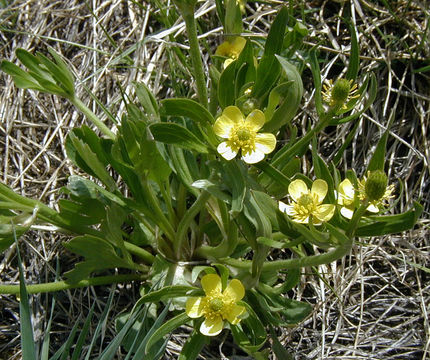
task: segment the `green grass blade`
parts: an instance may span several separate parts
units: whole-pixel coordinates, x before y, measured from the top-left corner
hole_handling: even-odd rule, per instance
[[[80,356],[82,352],[82,350],[86,336],[88,333],[90,326],[94,310],[95,302],[94,302],[87,317],[83,327],[76,343],[76,345],[72,355],[71,360],[77,360],[81,358]]]
[[[22,348],[22,360],[35,360],[38,358],[36,356],[35,345],[31,320],[30,308],[27,291],[25,283],[23,267],[22,266],[22,262],[19,250],[18,241],[14,230],[14,238],[16,245],[17,254],[19,270],[20,288],[20,299],[19,303],[20,313],[21,344]]]
[[[111,307],[113,299],[114,293],[114,286],[113,288],[112,286],[111,291],[103,312],[98,323],[92,339],[90,344],[86,355],[85,360],[89,360],[93,348],[102,329],[106,327],[106,325],[108,317]]]

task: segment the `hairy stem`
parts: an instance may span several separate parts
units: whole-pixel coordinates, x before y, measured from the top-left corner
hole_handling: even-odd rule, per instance
[[[119,283],[133,281],[143,281],[147,279],[146,275],[138,274],[125,274],[123,275],[119,275],[103,276],[91,278],[74,283],[67,283],[64,281],[60,281],[49,283],[40,284],[26,285],[27,292],[31,294],[38,293],[42,293],[53,292],[83,287],[105,285],[115,283]],[[0,294],[14,294],[18,295],[20,292],[20,285],[0,285]]]
[[[190,53],[192,61],[197,88],[197,92],[200,103],[207,108],[208,106],[208,98],[206,86],[206,81],[204,73],[203,66],[200,49],[197,36],[196,23],[194,13],[190,14],[188,11],[187,13],[183,12],[183,16],[185,23],[187,31],[189,41],[190,49]]]

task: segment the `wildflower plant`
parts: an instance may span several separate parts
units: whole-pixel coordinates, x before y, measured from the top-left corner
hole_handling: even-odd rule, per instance
[[[158,317],[156,321],[146,316],[142,329],[151,326],[143,344],[129,345],[129,351],[148,358],[165,346],[164,336],[187,324],[194,329],[182,352],[183,358],[194,359],[211,337],[230,331],[237,345],[256,359],[268,359],[268,338],[277,341],[273,328],[300,323],[311,313],[311,305],[286,296],[288,291],[298,285],[304,268],[333,262],[349,254],[356,237],[376,236],[405,231],[413,227],[422,210],[421,204],[401,214],[385,215],[383,204],[394,195],[384,171],[387,130],[372,156],[364,179],[359,182],[353,168],[343,175],[337,167],[344,148],[340,149],[331,163],[326,163],[318,152],[318,136],[328,126],[338,126],[357,119],[371,104],[377,94],[373,75],[359,77],[359,53],[351,52],[345,80],[339,80],[322,90],[316,49],[307,50],[307,56],[294,56],[307,32],[302,23],[289,17],[287,7],[280,7],[266,39],[238,36],[244,31],[241,19],[244,1],[229,0],[217,1],[217,11],[226,34],[235,34],[228,55],[222,44],[213,55],[230,56],[232,61],[225,67],[214,56],[209,79],[203,68],[194,15],[198,3],[194,0],[174,0],[178,13],[184,19],[188,35],[195,93],[191,98],[156,99],[144,83],[135,83],[135,98],[125,99],[126,112],[114,131],[82,103],[75,93],[75,77],[59,54],[50,49],[50,57],[18,49],[15,53],[23,68],[9,61],[1,62],[1,69],[12,77],[17,87],[52,94],[67,99],[82,112],[93,127],[84,125],[70,130],[65,144],[68,159],[89,176],[71,175],[56,209],[15,192],[5,184],[0,184],[0,250],[8,249],[19,235],[39,224],[50,224],[60,231],[74,235],[63,247],[81,257],[74,268],[63,274],[61,281],[27,286],[28,293],[58,291],[77,287],[135,281],[141,285],[141,297],[127,316],[130,329],[151,303]],[[299,136],[292,136],[284,142],[284,130],[297,134],[294,118],[302,100],[303,86],[299,61],[306,61],[312,70],[315,90],[315,124]],[[2,284],[0,293],[20,293],[19,285]],[[306,158],[312,162],[312,172],[302,173],[301,161]],[[272,259],[281,248],[285,253],[282,259]],[[352,49],[357,49],[356,37],[352,36]]]

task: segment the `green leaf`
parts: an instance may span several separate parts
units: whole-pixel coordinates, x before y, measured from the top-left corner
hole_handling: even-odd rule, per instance
[[[150,124],[149,129],[155,140],[168,144],[170,144],[186,149],[195,151],[201,153],[208,153],[208,149],[206,145],[199,140],[194,134],[184,127],[174,123],[155,123],[151,125]]]
[[[66,148],[69,158],[73,160],[80,167],[89,174],[94,176],[101,180],[108,188],[111,192],[116,188],[116,184],[114,180],[110,175],[106,169],[104,164],[100,160],[96,153],[92,151],[91,147],[77,136],[77,132],[73,131],[69,133],[66,144]]]
[[[234,160],[225,163],[224,167],[225,171],[225,180],[232,192],[232,196],[231,213],[233,217],[242,211],[246,190],[246,185],[245,180],[239,167],[237,162]]]
[[[218,100],[221,107],[223,109],[228,106],[234,105],[236,96],[235,92],[236,66],[236,61],[231,62],[222,72],[219,80],[218,87]]]
[[[43,91],[43,87],[40,86],[36,79],[16,65],[8,61],[1,61],[0,69],[12,77],[16,86],[19,88],[27,89],[31,89],[41,91]]]
[[[264,295],[270,302],[274,306],[279,308],[280,312],[283,316],[284,320],[287,324],[296,324],[300,322],[306,318],[312,311],[312,307],[307,303],[287,298],[280,294],[271,293],[265,292]]]
[[[241,301],[237,303],[243,306],[247,309],[248,317],[244,319],[237,325],[231,325],[231,329],[233,337],[237,345],[238,345],[245,351],[249,354],[256,352],[263,346],[267,338],[267,334],[264,327],[262,323],[250,305]]]
[[[413,228],[421,214],[423,210],[423,206],[415,201],[414,203],[414,209],[404,213],[396,215],[376,216],[369,216],[369,218],[372,222],[371,224],[359,226],[356,231],[356,236],[380,236],[395,233],[399,233]]]
[[[315,105],[317,112],[318,115],[321,119],[321,117],[324,112],[324,110],[322,102],[322,89],[320,69],[317,57],[316,49],[312,49],[309,54],[309,60],[311,67],[312,74],[314,83],[315,93]]]
[[[145,351],[146,346],[147,342],[152,335],[163,323],[165,319],[169,312],[169,304],[163,309],[163,311],[157,317],[155,321],[150,328],[145,331],[148,326],[141,326],[137,335],[134,340],[134,346],[138,341],[139,345],[134,355],[134,358],[139,359],[143,359],[147,358],[157,360],[155,359],[160,359],[164,352],[167,344],[167,340],[163,341],[162,339],[154,344],[148,352]],[[146,336],[140,342],[139,335],[142,334]],[[146,318],[149,310],[144,313]],[[143,321],[146,319],[144,317]],[[133,330],[134,326],[133,327],[131,330]]]
[[[224,0],[225,4],[225,23],[224,28],[225,26],[224,32],[227,34],[240,34],[243,30],[242,14],[241,13],[239,3],[237,0]]]
[[[369,162],[367,169],[367,171],[371,171],[380,170],[384,171],[384,166],[386,157],[385,155],[386,151],[386,147],[389,133],[389,129],[387,129],[379,141],[373,155],[372,156]]]
[[[110,192],[88,179],[75,175],[71,175],[68,179],[67,189],[71,191],[74,196],[81,197],[85,199],[95,199],[107,204],[112,201],[123,207],[127,206],[122,197],[120,197]]]
[[[277,241],[269,238],[263,237],[258,237],[257,239],[257,243],[270,247],[278,249],[282,249],[287,247],[285,242]]]
[[[41,66],[44,65],[48,70],[49,75],[53,77],[56,85],[61,88],[65,95],[74,96],[74,82],[70,80],[69,75],[63,73],[63,69],[41,53],[37,53],[38,58],[41,62]]]
[[[357,77],[360,67],[359,50],[359,46],[355,29],[352,23],[348,22],[348,24],[351,36],[351,47],[348,67],[345,76],[346,79],[355,81]]]
[[[171,299],[177,297],[192,296],[205,295],[202,289],[195,287],[183,285],[170,285],[163,288],[159,290],[153,291],[143,296],[136,302],[135,307],[140,305],[144,303],[153,302],[157,302]]]
[[[271,326],[270,328],[270,336],[272,340],[272,349],[277,359],[278,360],[294,360],[293,356],[290,354],[280,342],[275,332]]]
[[[282,77],[285,77],[290,85],[279,90],[281,99],[280,105],[268,122],[263,127],[262,131],[275,132],[279,130],[279,128],[291,121],[297,112],[300,105],[303,93],[303,85],[301,77],[295,66],[289,63],[287,60],[280,56],[276,55],[276,58],[279,62],[283,70]],[[278,88],[277,86],[273,91]]]
[[[133,83],[135,87],[136,94],[140,103],[148,115],[151,115],[157,118],[159,117],[159,110],[157,102],[154,96],[148,87],[143,83],[133,82]]]
[[[215,184],[212,182],[206,179],[202,179],[196,181],[192,183],[192,186],[198,189],[202,189],[207,191],[212,195],[217,198],[225,202],[231,203],[231,196],[222,190],[220,185]]]
[[[181,352],[177,360],[195,360],[199,356],[201,351],[205,345],[209,344],[209,338],[203,335],[198,331],[194,331],[187,341],[183,347]]]
[[[173,99],[166,99],[161,102],[161,114],[168,116],[184,116],[192,119],[195,123],[199,123],[203,125],[208,125],[212,126],[215,120],[211,114],[207,109],[197,102],[193,100],[185,98],[177,98]]]
[[[184,312],[172,318],[166,322],[155,331],[148,341],[145,348],[146,353],[157,341],[161,339],[166,335],[172,332],[172,331],[188,322],[190,319],[186,313]]]
[[[65,273],[66,278],[69,282],[74,283],[86,278],[94,271],[120,267],[121,268],[136,269],[136,265],[131,261],[123,258],[118,255],[114,246],[104,239],[89,235],[76,237],[64,244],[67,249],[86,258],[84,261],[76,264],[74,269]]]
[[[268,56],[282,53],[281,52],[283,47],[284,37],[288,19],[288,9],[284,5],[280,10],[276,16],[270,28],[268,36],[266,42],[264,52],[264,56]]]
[[[255,84],[254,85],[251,96],[260,99],[261,102],[273,87],[277,81],[281,73],[281,67],[279,62],[274,55],[266,55],[261,59],[257,68]]]
[[[74,93],[74,82],[75,80],[73,75],[70,70],[60,56],[53,48],[49,47],[48,46],[48,50],[51,55],[54,59],[58,68],[66,78],[64,82],[69,89],[71,89],[72,93]]]

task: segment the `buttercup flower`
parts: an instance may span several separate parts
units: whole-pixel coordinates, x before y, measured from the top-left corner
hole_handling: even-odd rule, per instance
[[[224,69],[232,62],[238,58],[241,52],[245,46],[246,42],[245,38],[237,36],[232,39],[225,41],[218,46],[215,53],[217,55],[223,56],[227,58],[224,63]]]
[[[310,219],[313,225],[319,225],[323,222],[329,221],[333,216],[335,209],[335,205],[331,204],[322,204],[328,190],[328,185],[324,180],[318,179],[313,182],[311,190],[309,190],[305,182],[299,179],[298,179],[291,182],[288,188],[288,192],[292,199],[292,203],[289,205],[279,201],[279,209],[283,212],[292,217],[292,220],[298,223],[309,223]]]
[[[276,137],[270,133],[257,133],[260,128],[265,124],[265,117],[262,111],[258,110],[253,110],[245,119],[239,108],[235,106],[229,106],[224,109],[222,114],[216,121],[213,127],[215,134],[226,140],[219,144],[217,148],[218,153],[227,160],[231,160],[241,151],[242,158],[246,163],[251,164],[256,163],[264,159],[265,154],[272,152],[275,148],[276,144]]]
[[[223,292],[222,285],[220,277],[215,274],[207,274],[201,280],[201,284],[206,296],[204,297],[192,297],[187,300],[186,305],[186,313],[191,318],[198,318],[203,316],[205,319],[200,327],[200,331],[203,335],[210,336],[216,336],[221,332],[224,326],[225,320],[234,325],[238,324],[242,320],[238,317],[245,312],[245,307],[236,304],[245,296],[245,291],[244,287],[240,281],[236,279],[231,280]]]
[[[368,171],[366,176],[363,177],[363,179],[359,180],[358,185],[359,194],[358,195],[360,200],[364,200],[368,198],[370,204],[366,210],[373,213],[378,213],[380,210],[380,208],[385,206],[388,200],[394,197],[393,193],[394,191],[394,185],[388,185],[386,175],[382,171],[376,171],[372,172]],[[383,173],[386,179],[381,179],[380,173]],[[379,193],[379,197],[375,195],[376,192]],[[381,190],[381,184],[383,181],[383,187]],[[376,186],[379,189],[375,189]]]
[[[354,81],[340,78],[334,84],[332,79],[328,80],[327,84],[322,85],[324,89],[322,93],[323,99],[330,107],[338,106],[342,109],[347,109],[347,103],[351,100],[358,97],[357,90],[357,84],[352,85]]]
[[[337,194],[338,196],[338,204],[342,206],[340,211],[343,216],[349,219],[351,219],[353,215],[355,208],[355,202],[354,204],[355,196],[355,190],[352,184],[349,179],[344,179],[339,185]]]

